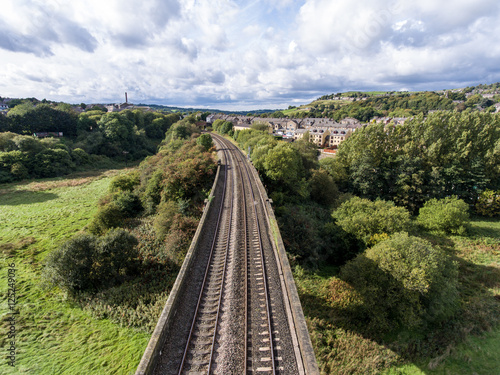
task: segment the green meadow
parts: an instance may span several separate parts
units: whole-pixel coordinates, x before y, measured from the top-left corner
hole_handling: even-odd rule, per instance
[[[122,171],[109,171],[67,176],[66,178],[48,179],[0,185],[0,288],[1,292],[0,317],[1,324],[0,335],[0,374],[133,374],[151,335],[139,330],[124,327],[107,319],[95,319],[89,312],[74,304],[62,291],[45,288],[41,276],[45,257],[53,250],[86,226],[96,211],[99,199],[107,193],[111,178]],[[10,345],[7,333],[10,328],[10,315],[7,301],[8,275],[11,264],[15,265],[16,308],[19,313],[16,317],[16,335],[15,342],[16,358],[15,367],[10,366],[7,358]]]

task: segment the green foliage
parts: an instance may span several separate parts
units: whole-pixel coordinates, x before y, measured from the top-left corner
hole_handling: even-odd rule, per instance
[[[312,175],[309,181],[311,198],[314,202],[315,201],[320,204],[327,206],[333,206],[339,196],[339,192],[337,187],[331,176],[323,169],[313,171]]]
[[[173,201],[166,201],[160,203],[157,209],[157,213],[155,217],[153,225],[156,234],[158,238],[163,239],[169,232],[175,220],[175,216],[180,213],[179,207],[177,203]]]
[[[202,134],[197,138],[196,143],[204,148],[205,151],[209,151],[214,145],[212,139],[212,137],[208,134]]]
[[[189,116],[171,126],[167,133],[163,142],[162,141],[162,145],[168,145],[171,141],[180,140],[185,140],[190,138],[194,134],[200,133],[200,129],[195,125],[193,116]]]
[[[390,126],[375,124],[359,129],[350,137],[340,145],[336,158],[341,170],[347,173],[350,190],[354,193],[372,199],[378,198],[395,201],[415,214],[425,201],[432,198],[441,198],[456,195],[471,204],[476,201],[478,192],[486,188],[497,190],[500,183],[500,115],[476,112],[468,113],[436,112],[426,118],[419,116],[407,121],[404,125]]]
[[[13,151],[17,149],[17,146],[13,140],[13,139],[18,135],[12,132],[0,132],[0,152],[6,152]]]
[[[162,201],[172,200],[177,201],[184,200],[190,202],[190,208],[196,207],[204,201],[212,183],[216,168],[216,163],[211,154],[207,152],[193,140],[189,141],[176,140],[163,146],[158,154],[148,159],[141,164],[141,198],[147,213],[154,213],[158,204]]]
[[[145,114],[141,111],[125,111],[118,113],[108,113],[98,110],[88,111],[77,116],[67,105],[59,105],[56,109],[46,104],[40,104],[32,108],[32,103],[28,102],[25,106],[17,106],[9,117],[2,117],[0,124],[0,138],[0,152],[22,151],[23,155],[22,160],[5,155],[0,171],[2,181],[17,180],[23,178],[53,177],[65,175],[77,169],[88,168],[96,160],[94,155],[101,155],[117,159],[121,161],[125,158],[140,159],[156,151],[157,141],[178,117],[174,115],[165,115],[157,113],[149,113]],[[36,132],[63,132],[64,138],[36,138],[31,135]],[[156,126],[156,133],[149,138],[145,129],[149,126]],[[190,136],[197,126],[190,125],[187,134]],[[10,171],[15,163],[14,174]],[[13,161],[8,165],[8,160]]]
[[[126,277],[136,272],[138,264],[136,259],[138,255],[136,248],[137,239],[127,232],[121,229],[110,230],[104,237],[99,238],[89,234],[82,234],[75,236],[49,255],[46,260],[45,275],[47,279],[52,285],[56,285],[73,293],[80,291],[97,289],[122,282]]]
[[[476,211],[480,214],[484,216],[488,216],[492,217],[496,216],[500,216],[500,190],[495,191],[491,190],[486,190],[481,193],[475,207]]]
[[[290,144],[282,142],[268,152],[267,156],[263,164],[265,176],[276,185],[283,184],[292,188],[299,182],[304,175],[304,168],[300,157]]]
[[[386,234],[390,235],[397,232],[408,230],[411,224],[409,211],[402,207],[398,207],[391,201],[378,200],[374,201],[357,197],[353,197],[339,206],[332,215],[338,225],[345,231],[351,234],[368,245],[372,244],[372,241],[378,241],[376,235]]]
[[[269,126],[266,122],[260,121],[254,121],[251,126],[250,128],[253,130],[268,132],[269,130]]]
[[[345,265],[341,271],[341,278],[351,284],[362,297],[363,301],[363,315],[369,319],[369,329],[384,331],[388,331],[399,326],[411,328],[420,326],[426,322],[437,322],[448,318],[456,311],[458,298],[457,287],[457,265],[442,251],[433,247],[428,241],[402,233],[397,233],[390,238],[367,250]]]
[[[140,199],[138,195],[129,191],[121,191],[113,195],[112,203],[115,204],[122,214],[123,217],[135,217],[139,215],[143,210],[142,204]]]
[[[100,207],[90,223],[87,228],[90,233],[97,235],[101,235],[105,233],[110,229],[119,227],[123,225],[123,221],[125,216],[118,205],[114,203],[109,203],[111,204],[106,204]]]
[[[446,233],[464,234],[469,223],[469,207],[464,201],[455,197],[447,197],[443,199],[432,199],[426,202],[423,207],[419,210],[419,214],[417,220],[420,225],[429,230],[434,231],[440,231]]]
[[[71,155],[73,161],[76,166],[79,166],[89,164],[90,160],[89,156],[84,150],[80,148],[75,148],[77,149],[72,150]]]
[[[70,291],[74,291],[90,289],[94,287],[92,274],[96,248],[98,240],[94,235],[88,234],[80,234],[66,242],[46,258],[45,275],[50,283],[67,289]]]
[[[287,252],[302,264],[306,264],[311,267],[316,267],[322,262],[338,265],[344,264],[348,260],[354,257],[360,251],[360,245],[356,239],[334,223],[332,221],[328,210],[321,206],[314,204],[286,204],[276,209],[280,230]]]
[[[215,120],[212,126],[214,130],[222,135],[229,134],[227,135],[232,135],[234,132],[234,127],[232,122],[228,121],[224,121],[220,119],[216,119],[218,120]]]
[[[292,147],[297,151],[300,156],[302,160],[302,164],[306,172],[306,175],[309,176],[311,171],[315,169],[318,169],[319,165],[318,160],[319,153],[318,149],[314,143],[308,141],[309,137],[307,136],[292,143]]]
[[[140,176],[138,171],[133,171],[126,174],[121,174],[113,178],[110,184],[110,191],[114,192],[117,191],[126,191],[130,192],[134,190],[134,188],[140,184]]]
[[[34,162],[34,174],[39,177],[49,177],[62,176],[71,172],[74,168],[71,156],[66,150],[58,149],[47,149],[35,155]]]
[[[345,168],[343,164],[339,160],[338,158],[332,158],[328,157],[319,160],[319,164],[320,168],[326,170],[340,190],[345,191],[348,185],[348,179],[349,177]]]

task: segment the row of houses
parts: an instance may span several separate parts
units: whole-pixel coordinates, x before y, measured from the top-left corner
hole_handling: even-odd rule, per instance
[[[221,114],[215,114],[207,117],[207,122],[212,123],[218,119],[232,122],[236,130],[249,129],[253,123],[257,123],[266,124],[269,128],[269,133],[282,137],[284,140],[295,141],[303,138],[306,134],[309,138],[309,141],[315,144],[319,147],[335,148],[357,129],[367,124],[361,124],[359,120],[352,118],[347,118],[337,122],[328,118],[310,118],[298,119],[276,118],[267,118],[243,116],[236,116]]]

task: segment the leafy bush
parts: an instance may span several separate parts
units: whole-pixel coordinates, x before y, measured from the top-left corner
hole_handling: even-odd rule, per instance
[[[122,224],[125,217],[123,213],[119,207],[114,203],[110,203],[100,207],[98,211],[88,226],[88,230],[93,234],[98,235],[102,235],[107,231],[112,228],[120,227]]]
[[[165,250],[171,259],[179,265],[181,265],[192,241],[194,235],[199,221],[192,217],[176,214],[173,219],[170,230],[166,236],[164,242]]]
[[[204,151],[209,151],[213,146],[214,145],[211,137],[209,134],[202,134],[196,139],[196,143],[204,148]]]
[[[110,191],[128,191],[130,192],[134,190],[134,188],[140,184],[140,177],[138,171],[134,171],[126,174],[119,175],[113,178],[110,185]]]
[[[374,201],[357,197],[354,197],[340,205],[332,214],[338,225],[345,231],[353,235],[367,245],[377,242],[380,237],[384,233],[390,235],[397,232],[408,230],[411,224],[409,212],[404,208],[398,207],[391,201],[378,200]]]
[[[54,285],[57,285],[70,291],[76,291],[89,289],[93,287],[93,279],[92,275],[93,259],[95,256],[95,250],[97,243],[97,238],[89,234],[82,234],[74,237],[65,243],[60,247],[49,255],[46,260],[45,275],[49,282]]]
[[[77,165],[83,165],[88,164],[90,160],[89,156],[84,150],[80,148],[75,148],[71,153],[72,158],[74,163]]]
[[[319,262],[326,262],[331,264],[340,265],[344,264],[347,260],[351,259],[360,251],[360,245],[354,237],[344,231],[332,221],[328,210],[316,204],[306,205],[295,205],[289,204],[276,209],[280,229],[287,252],[296,257],[298,261],[309,266],[316,267]]]
[[[309,181],[311,192],[311,199],[315,201],[320,204],[327,206],[332,206],[336,201],[339,195],[338,189],[332,177],[324,170],[320,169],[313,172],[310,180]]]
[[[387,331],[395,327],[402,326],[411,328],[419,326],[427,322],[433,322],[440,321],[449,317],[454,313],[457,306],[457,265],[442,251],[433,247],[429,242],[417,237],[410,236],[406,233],[397,233],[390,238],[367,250],[341,268],[341,278],[351,284],[362,297],[364,302],[363,315],[370,320],[369,329]]]
[[[108,232],[104,237],[100,238],[90,234],[81,234],[74,237],[65,243],[47,257],[44,273],[49,283],[65,289],[72,293],[80,291],[93,290],[122,282],[125,278],[138,270],[138,253],[135,247],[138,242],[134,236],[122,229],[115,229]]]
[[[154,220],[153,226],[156,234],[158,238],[163,239],[165,238],[175,220],[175,215],[179,214],[179,208],[177,203],[173,201],[167,201],[161,203],[157,208],[157,214]]]
[[[447,233],[462,234],[466,231],[466,227],[469,222],[469,207],[464,201],[455,197],[448,197],[443,199],[432,199],[426,202],[423,207],[419,210],[419,215],[417,219],[418,223],[428,230],[434,231],[438,231]]]
[[[138,253],[135,247],[139,242],[136,238],[125,230],[117,228],[111,230],[104,236],[98,240],[95,254],[94,265],[94,271],[100,282],[106,285],[115,284],[125,279],[125,276],[133,274],[138,270],[139,263],[137,259]]]
[[[127,191],[121,191],[113,196],[113,202],[118,208],[121,212],[122,216],[129,217],[134,217],[139,215],[143,210],[141,201],[137,194]]]
[[[491,190],[486,190],[482,192],[475,206],[477,212],[484,216],[488,216],[492,217],[500,215],[500,190],[495,191]]]

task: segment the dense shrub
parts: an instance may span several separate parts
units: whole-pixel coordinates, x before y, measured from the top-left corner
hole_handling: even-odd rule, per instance
[[[375,243],[382,234],[390,235],[397,232],[408,230],[411,223],[409,212],[404,208],[395,206],[394,202],[381,200],[372,201],[358,197],[354,197],[340,205],[340,207],[334,211],[332,215],[336,220],[337,224],[345,231],[351,234],[368,245]]]
[[[87,229],[93,234],[97,235],[101,235],[107,232],[109,229],[119,227],[123,224],[123,220],[125,217],[123,213],[118,206],[114,203],[110,203],[100,207],[95,216],[94,216]]]
[[[329,211],[323,207],[316,204],[304,205],[299,205],[289,204],[276,209],[280,229],[287,252],[291,254],[298,261],[309,266],[316,267],[321,262],[326,262],[330,264],[341,265],[346,261],[353,258],[360,250],[360,244],[353,236],[347,233],[332,221]]]
[[[203,147],[196,144],[196,140],[182,141],[174,140],[162,146],[158,154],[146,160],[140,167],[141,175],[141,199],[146,212],[150,214],[154,213],[158,204],[162,201],[172,200],[177,202],[188,201],[191,208],[189,214],[198,214],[198,208],[207,196],[213,181],[217,165],[211,153],[205,152]]]
[[[452,315],[457,307],[457,265],[442,251],[433,247],[429,242],[420,238],[409,236],[405,233],[397,233],[390,238],[367,250],[341,268],[341,278],[351,284],[363,298],[364,304],[364,316],[369,319],[369,329],[386,331],[399,326],[410,327],[420,326],[426,322],[433,322],[440,321]]]
[[[137,271],[139,264],[137,260],[138,253],[136,249],[137,239],[123,229],[116,229],[108,232],[104,237],[100,238],[90,234],[82,234],[75,236],[49,255],[46,260],[45,275],[50,284],[58,286],[71,292],[90,290],[95,290],[105,286],[113,285],[121,282]]]
[[[122,174],[117,176],[113,178],[110,184],[110,191],[133,191],[135,187],[140,184],[140,176],[137,171],[133,171],[126,174]]]
[[[174,223],[175,215],[179,214],[179,208],[177,202],[171,201],[161,202],[157,209],[157,214],[154,220],[153,226],[156,234],[159,239],[164,239],[168,232],[169,232],[172,225]]]
[[[469,222],[469,209],[467,203],[456,197],[449,197],[442,199],[432,199],[426,202],[423,207],[419,210],[419,215],[417,219],[418,223],[428,230],[449,233],[460,234],[464,233]]]
[[[191,243],[199,221],[192,217],[176,214],[173,219],[170,229],[164,240],[165,250],[171,259],[180,265],[184,259],[186,253]]]
[[[89,155],[82,149],[80,148],[75,148],[71,153],[72,158],[74,163],[78,166],[85,165],[89,163],[90,159]]]
[[[313,172],[311,177],[309,181],[311,193],[311,199],[315,201],[320,204],[327,206],[331,206],[335,203],[339,196],[339,192],[337,187],[332,177],[324,170],[320,169]]]
[[[85,290],[94,287],[93,282],[94,282],[92,273],[93,261],[97,243],[97,239],[94,235],[86,234],[82,234],[74,237],[65,243],[60,247],[49,255],[46,260],[45,275],[50,283],[72,291]]]
[[[113,195],[113,202],[118,208],[121,212],[123,217],[134,217],[139,215],[143,210],[141,201],[138,195],[128,191],[122,191]]]
[[[496,216],[500,216],[500,190],[495,191],[491,190],[486,190],[482,192],[475,206],[476,211],[480,214],[484,216],[488,216],[492,217]]]
[[[213,142],[212,137],[208,134],[202,134],[196,139],[196,143],[204,148],[205,151],[209,151],[213,146],[214,145]]]

